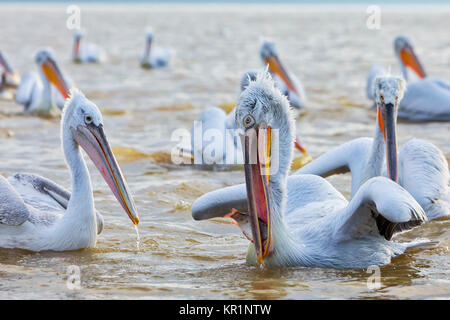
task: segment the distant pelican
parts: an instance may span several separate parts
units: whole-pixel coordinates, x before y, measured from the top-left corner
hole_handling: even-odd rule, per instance
[[[374,94],[377,107],[377,118],[374,138],[361,138],[350,141],[324,154],[311,162],[296,172],[298,174],[314,174],[326,177],[338,173],[343,173],[351,171],[352,179],[352,196],[356,194],[361,185],[370,178],[383,175],[387,176],[401,185],[412,195],[425,211],[429,220],[439,218],[450,214],[449,168],[444,154],[434,145],[426,141],[418,139],[413,139],[404,144],[398,154],[397,150],[396,121],[398,106],[402,104],[405,84],[403,79],[394,77],[379,77],[375,79]]]
[[[20,82],[20,77],[18,73],[14,71],[1,51],[0,52],[0,65],[3,69],[0,69],[0,98],[9,100],[13,99],[14,94],[11,91],[11,89],[17,88]]]
[[[205,110],[195,124],[191,127],[191,154],[194,160],[201,158],[203,161],[195,161],[196,164],[242,164],[243,160],[241,148],[241,144],[239,138],[236,134],[238,132],[235,120],[236,107],[228,114],[222,109],[218,107],[210,107]],[[244,73],[241,79],[240,86],[241,92],[244,91],[251,81],[256,80],[257,71],[249,71]],[[309,157],[305,148],[304,148],[297,139],[295,146],[303,155]]]
[[[73,61],[77,63],[102,63],[105,59],[105,54],[102,48],[96,44],[90,43],[82,42],[83,34],[80,30],[76,30],[74,33]]]
[[[407,89],[398,111],[398,117],[415,121],[450,121],[450,84],[441,79],[428,77],[415,53],[412,45],[408,38],[404,36],[398,36],[394,42],[394,50],[399,62],[402,73],[407,82]],[[370,95],[373,82],[376,76],[384,73],[384,70],[378,68],[373,70],[369,73],[367,90],[369,98],[374,99],[374,97]]]
[[[274,42],[268,40],[264,40],[260,50],[260,55],[265,67],[268,66],[269,71],[274,79],[276,85],[285,96],[287,96],[291,106],[297,109],[303,108],[307,100],[303,87],[297,77],[288,71],[281,62],[277,51]],[[260,71],[250,71],[250,73],[256,73]]]
[[[24,106],[24,112],[37,113],[45,115],[51,115],[63,108],[65,100],[69,96],[68,91],[68,84],[62,74],[51,52],[47,49],[40,49],[35,56],[35,61],[38,67],[39,75],[34,72],[28,72],[22,79],[16,93],[16,102]],[[53,92],[52,85],[59,91]]]
[[[61,122],[61,139],[63,151],[72,176],[72,194],[53,182],[39,176],[23,173],[19,173],[12,176],[7,180],[0,175],[0,247],[7,248],[19,248],[34,251],[43,251],[47,250],[60,251],[94,247],[97,239],[97,234],[101,232],[103,225],[103,218],[95,211],[92,187],[88,170],[80,150],[80,146],[84,149],[102,175],[126,213],[136,226],[139,222],[138,215],[130,193],[104,133],[102,116],[97,106],[88,100],[78,90],[72,90],[72,94],[64,111]]]
[[[154,37],[153,33],[151,30],[146,33],[146,44],[144,53],[141,59],[141,66],[144,68],[159,68],[168,66],[171,58],[173,54],[172,50],[165,48],[158,47],[153,45]]]
[[[247,258],[248,264],[270,266],[311,266],[341,268],[365,268],[372,265],[383,265],[389,263],[391,258],[401,254],[413,247],[429,245],[423,241],[403,243],[389,241],[395,232],[411,228],[420,224],[427,219],[420,206],[405,189],[396,183],[384,177],[377,177],[367,180],[349,202],[322,177],[311,175],[299,175],[287,177],[292,158],[295,124],[287,99],[276,90],[272,81],[263,75],[249,85],[239,99],[236,110],[236,121],[245,133],[244,143],[245,157],[245,177],[247,193],[248,211],[242,211],[233,200],[233,194],[243,191],[239,186],[226,188],[209,193],[196,200],[192,207],[193,218],[197,220],[226,216],[235,220],[249,240],[253,242],[249,247]],[[279,165],[272,167],[275,161]],[[278,147],[272,151],[273,145]],[[250,139],[253,135],[257,140]]]

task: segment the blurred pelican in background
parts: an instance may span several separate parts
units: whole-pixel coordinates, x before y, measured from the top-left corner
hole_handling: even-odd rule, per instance
[[[238,132],[235,119],[236,117],[236,108],[234,108],[227,114],[221,107],[211,107],[206,109],[192,127],[191,132],[191,145],[190,152],[193,159],[196,164],[242,164],[243,160],[240,140],[237,134]],[[295,142],[295,147],[302,153],[301,157],[295,159],[296,169],[312,160],[298,138]],[[246,89],[250,82],[256,80],[257,71],[248,71],[243,74],[240,83],[240,89],[242,93]],[[202,161],[198,161],[199,157]]]
[[[14,97],[14,89],[19,85],[20,81],[20,77],[18,73],[13,70],[11,66],[8,62],[4,54],[0,50],[0,99],[8,100],[12,100]]]
[[[382,177],[368,179],[349,202],[323,178],[313,175],[299,175],[288,177],[288,172],[292,161],[295,121],[287,99],[276,90],[271,79],[264,74],[251,83],[241,95],[236,108],[236,121],[244,133],[243,142],[246,192],[239,185],[207,193],[195,201],[192,207],[192,216],[196,220],[224,217],[232,218],[251,242],[248,249],[247,262],[252,265],[277,266],[285,267],[292,266],[347,268],[366,268],[371,265],[386,265],[391,259],[413,248],[431,245],[430,241],[397,242],[389,241],[396,232],[413,228],[427,220],[424,211],[408,192],[392,180]],[[247,207],[234,201],[236,194],[246,194]]]
[[[110,147],[104,132],[102,116],[97,106],[85,98],[83,94],[76,89],[72,89],[71,95],[64,110],[61,122],[61,142],[66,162],[71,172],[72,180],[72,193],[53,182],[40,176],[24,173],[18,173],[6,179],[0,175],[0,247],[7,248],[19,248],[34,251],[43,251],[47,250],[60,251],[94,247],[97,240],[97,235],[103,230],[103,218],[95,209],[91,180],[88,169],[81,153],[80,146],[86,152],[102,175],[120,204],[135,226],[139,223],[137,211],[125,180]]]
[[[82,41],[84,35],[81,30],[75,30],[74,35],[73,60],[74,62],[79,63],[100,63],[105,60],[106,56],[102,48],[96,44]]]
[[[173,55],[173,51],[171,49],[154,46],[153,41],[154,43],[154,35],[153,31],[150,27],[146,33],[145,51],[140,61],[141,67],[146,68],[159,68],[168,66]]]
[[[288,97],[291,106],[297,109],[303,108],[306,102],[307,102],[305,93],[302,85],[296,76],[289,72],[282,63],[280,59],[274,42],[266,39],[262,43],[260,53],[261,58],[265,67],[268,66],[268,69],[275,81],[276,86],[280,89],[281,93]],[[255,74],[261,71],[257,70],[255,71],[250,71],[249,73]]]
[[[400,66],[401,71],[407,82],[407,88],[404,97],[401,102],[398,112],[398,117],[414,121],[450,121],[450,84],[444,80],[427,76],[427,75],[415,52],[410,40],[404,36],[398,36],[394,42],[394,50]],[[369,74],[367,82],[367,95],[369,99],[375,100],[372,89],[374,80],[377,76],[386,73],[381,67],[374,67]]]
[[[49,49],[40,49],[35,56],[35,61],[38,67],[38,75],[34,72],[28,72],[22,79],[16,93],[16,102],[24,106],[24,111],[30,113],[37,113],[41,115],[53,115],[63,108],[65,101],[69,96],[68,88],[68,84],[61,72],[52,53]],[[55,87],[58,91],[53,91]]]

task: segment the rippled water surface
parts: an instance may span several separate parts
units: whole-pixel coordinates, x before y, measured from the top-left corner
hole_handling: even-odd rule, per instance
[[[173,165],[170,161],[171,133],[178,128],[188,129],[204,108],[234,102],[238,94],[238,81],[244,70],[261,66],[258,52],[261,35],[274,38],[283,63],[302,80],[309,98],[308,108],[297,117],[297,129],[311,155],[315,157],[335,146],[356,137],[372,135],[375,117],[365,97],[365,77],[374,62],[397,69],[392,47],[393,38],[400,33],[408,34],[416,45],[416,50],[429,74],[450,80],[450,8],[382,8],[381,30],[369,30],[366,26],[366,8],[289,7],[121,6],[82,6],[82,27],[88,30],[87,39],[102,45],[107,51],[108,61],[101,65],[73,65],[70,59],[72,36],[66,26],[66,6],[0,5],[0,28],[1,48],[18,71],[36,70],[32,55],[38,47],[51,46],[62,70],[104,113],[105,129],[133,193],[141,217],[139,250],[136,234],[131,223],[93,165],[89,162],[97,209],[104,214],[105,228],[95,248],[71,252],[31,252],[0,249],[0,298],[84,298],[227,299],[231,298],[270,299],[333,298],[450,298],[449,221],[436,221],[399,236],[395,240],[427,237],[441,241],[439,247],[403,255],[381,269],[382,288],[373,291],[367,288],[368,273],[364,270],[337,270],[313,268],[262,269],[246,266],[245,259],[248,243],[237,228],[224,219],[196,222],[190,217],[190,206],[195,199],[204,193],[218,188],[243,182],[243,171],[214,171]],[[0,101],[0,174],[7,175],[20,171],[41,174],[70,188],[70,177],[60,149],[59,134],[59,119],[45,119],[20,115],[21,107],[11,102]],[[408,123],[400,122],[398,131],[400,144],[414,136],[425,138],[440,147],[449,159],[450,149],[450,123]],[[155,44],[176,49],[176,57],[171,68],[152,71],[139,68],[138,59],[144,48],[144,31],[149,24],[155,29]],[[80,266],[82,290],[69,290],[66,285],[68,266]],[[349,196],[349,175],[329,179],[340,191]]]

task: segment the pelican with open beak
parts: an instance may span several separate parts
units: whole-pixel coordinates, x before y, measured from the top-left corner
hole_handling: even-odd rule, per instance
[[[19,248],[35,251],[53,250],[58,251],[73,250],[92,247],[96,245],[97,235],[103,230],[103,217],[95,210],[93,194],[89,173],[81,152],[80,148],[84,150],[96,166],[118,201],[134,225],[138,225],[139,217],[131,194],[104,132],[102,116],[97,106],[85,98],[83,94],[76,89],[72,89],[70,98],[64,110],[61,123],[61,137],[64,154],[72,176],[72,194],[55,183],[42,177],[30,174],[18,173],[12,176],[7,180],[0,175],[0,232],[0,247],[7,248]]]
[[[276,266],[311,266],[341,268],[365,268],[371,265],[381,265],[389,263],[392,258],[419,244],[389,241],[394,233],[417,226],[426,220],[423,210],[407,191],[392,180],[382,177],[368,179],[349,202],[323,178],[313,175],[302,175],[288,176],[293,154],[295,123],[286,97],[281,95],[268,74],[262,74],[242,93],[236,108],[236,123],[243,132],[243,147],[245,158],[245,189],[240,185],[224,188],[205,194],[192,204],[192,217],[197,220],[219,217],[231,218],[240,226],[244,234],[251,242],[247,255],[247,262],[253,265]],[[246,194],[246,205],[237,198]]]
[[[24,106],[24,111],[28,113],[35,113],[43,115],[50,115],[58,113],[58,109],[62,109],[66,100],[69,96],[69,89],[68,84],[57,63],[52,52],[48,49],[40,49],[35,56],[35,61],[38,67],[38,71],[39,75],[33,72],[27,73],[22,79],[16,93],[16,102]]]

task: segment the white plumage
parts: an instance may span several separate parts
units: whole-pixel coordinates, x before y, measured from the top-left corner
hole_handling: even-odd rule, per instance
[[[264,256],[258,255],[253,235],[266,232],[264,228],[254,229],[246,261],[251,264],[262,263],[269,266],[312,266],[342,268],[364,268],[371,265],[381,265],[389,263],[391,258],[404,252],[421,242],[403,243],[388,241],[394,233],[417,225],[426,220],[424,211],[408,192],[394,182],[383,177],[372,178],[365,182],[349,202],[323,178],[312,175],[299,175],[287,177],[292,155],[292,142],[294,138],[294,123],[287,100],[275,89],[272,81],[265,76],[261,76],[241,94],[236,111],[236,120],[240,128],[249,130],[265,123],[273,130],[279,130],[279,144],[278,171],[270,174],[265,195],[265,201],[256,203],[258,222],[267,224],[267,233],[263,243],[267,245],[272,240],[268,253]],[[250,225],[255,212],[247,204],[258,198],[253,183],[259,176],[247,175],[249,169],[254,167],[246,167],[247,191],[251,190],[252,196],[242,201],[239,197],[245,193],[245,185],[240,185],[218,190],[204,195],[195,201],[192,207],[193,219],[200,220],[222,216],[233,217],[237,210],[240,214],[238,222],[248,230],[245,220],[242,216],[248,215]],[[266,217],[262,212],[261,207],[268,208]],[[254,121],[254,126],[248,120],[250,116]],[[261,182],[267,179],[262,175]]]
[[[398,116],[401,118],[414,121],[450,121],[450,84],[442,79],[427,76],[422,66],[415,53],[412,45],[409,39],[404,36],[398,36],[394,42],[394,50],[400,66],[403,76],[407,81],[407,89],[399,107]],[[374,67],[369,73],[367,81],[367,95],[369,99],[374,100],[372,89],[373,85],[373,80],[378,76],[387,73],[381,67]]]
[[[35,59],[38,69],[38,73],[33,72],[29,72],[24,75],[16,91],[16,102],[24,107],[24,111],[32,113],[36,112],[44,114],[52,114],[63,108],[68,94],[69,84],[62,74],[51,51],[47,49],[41,49],[35,54]]]
[[[73,61],[77,63],[100,63],[106,61],[106,55],[102,47],[96,44],[88,42],[82,41],[84,37],[83,33],[78,30],[74,32]]]
[[[80,146],[85,150],[99,170],[123,207],[134,223],[138,223],[137,213],[117,164],[103,133],[103,122],[101,114],[97,107],[79,92],[74,90],[65,110],[61,123],[61,137],[64,154],[72,176],[72,194],[53,182],[39,176],[23,173],[19,173],[12,176],[7,180],[0,175],[0,247],[7,248],[19,248],[34,251],[52,250],[56,251],[73,250],[95,246],[98,234],[103,230],[103,218],[95,209],[90,176],[80,150]]]
[[[146,34],[146,44],[144,53],[140,61],[142,68],[160,68],[168,66],[172,57],[174,56],[174,51],[168,48],[158,47],[153,44],[154,40],[154,36],[152,31],[148,31]]]
[[[434,145],[421,139],[412,139],[401,147],[398,154],[398,183],[408,190],[426,212],[429,220],[435,219],[443,216],[450,215],[450,206],[449,171],[448,164],[442,151]],[[322,155],[296,172],[296,174],[314,174],[326,177],[336,173],[344,173],[350,171],[352,176],[352,196],[355,194],[363,182],[375,176],[386,175],[386,163],[385,156],[386,142],[380,127],[380,114],[378,114],[374,138],[359,138],[346,143]],[[384,94],[384,102],[390,101],[395,103],[396,90],[402,91],[404,89],[396,87],[395,83],[390,88],[395,91],[390,93],[386,91],[376,93],[377,104],[381,104],[380,95]],[[401,96],[398,103],[402,103]],[[381,78],[381,80],[390,78]]]

